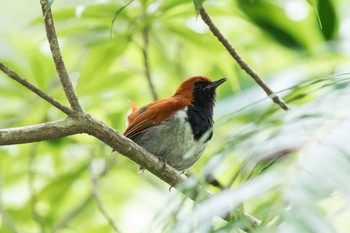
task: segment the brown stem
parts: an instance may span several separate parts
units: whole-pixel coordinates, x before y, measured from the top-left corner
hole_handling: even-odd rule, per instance
[[[266,83],[259,76],[245,61],[237,52],[233,46],[230,43],[223,35],[213,22],[203,6],[198,10],[202,19],[208,26],[213,35],[217,37],[217,38],[226,49],[229,53],[236,61],[245,72],[252,77],[255,81],[265,92],[270,98],[284,110],[288,110],[289,108],[287,104],[278,96],[274,93]]]
[[[66,68],[61,54],[57,36],[52,15],[51,9],[47,9],[48,5],[47,0],[40,0],[42,11],[43,16],[44,14],[44,20],[47,38],[49,43],[51,52],[58,75],[66,96],[72,108],[77,111],[82,112],[83,110],[75,93],[74,88],[71,82]]]

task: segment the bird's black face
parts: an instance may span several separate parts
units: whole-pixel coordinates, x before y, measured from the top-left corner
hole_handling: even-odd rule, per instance
[[[202,108],[206,109],[207,108],[212,109],[214,105],[215,101],[216,93],[216,88],[224,82],[226,81],[226,77],[213,82],[203,81],[196,82],[194,83],[193,94],[193,105]]]
[[[212,128],[213,124],[213,110],[215,102],[216,88],[227,80],[224,78],[213,82],[204,80],[198,81],[193,83],[192,104],[188,108],[187,113],[188,117],[188,121],[190,122],[193,134],[196,141],[200,139],[208,130]],[[212,133],[206,139],[206,141],[211,139]]]
[[[206,102],[215,100],[216,93],[215,88],[210,88],[211,82],[196,82],[195,84],[194,82],[194,87],[193,92],[194,102],[201,101],[206,101]]]
[[[208,110],[213,108],[215,101],[216,93],[215,88],[208,88],[208,86],[212,83],[208,82],[196,82],[195,84],[194,82],[193,95],[193,105],[200,108],[204,109],[208,109]]]

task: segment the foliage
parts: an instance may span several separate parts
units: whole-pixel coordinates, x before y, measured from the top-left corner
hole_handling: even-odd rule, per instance
[[[349,3],[345,0],[300,1],[296,0],[278,1],[256,0],[194,1],[204,5],[217,25],[245,59],[293,109],[287,112],[280,110],[237,65],[198,17],[192,1],[139,0],[131,1],[92,1],[55,1],[52,8],[65,62],[83,105],[87,111],[120,131],[124,130],[129,98],[139,106],[153,100],[146,80],[143,56],[143,31],[148,29],[149,41],[148,51],[151,75],[157,92],[162,98],[168,96],[184,78],[194,75],[205,75],[213,78],[228,77],[230,83],[222,87],[218,94],[214,137],[202,158],[191,170],[195,177],[181,187],[185,192],[194,193],[198,184],[202,185],[219,194],[205,201],[199,193],[196,198],[200,205],[194,204],[147,173],[140,175],[136,173],[137,165],[120,155],[111,154],[110,148],[87,136],[76,136],[32,144],[0,147],[0,232],[115,232],[98,207],[92,191],[91,173],[97,176],[97,191],[107,213],[122,232],[236,232],[245,220],[227,222],[217,217],[244,210],[262,220],[262,225],[253,232],[346,232],[349,227],[348,219],[350,151],[348,143],[349,121],[349,56],[348,11]],[[39,2],[33,5],[30,1],[19,4],[11,3],[7,8],[9,12],[0,16],[2,21],[10,23],[0,29],[0,59],[51,95],[64,102],[64,95],[58,82],[45,38]],[[18,127],[63,118],[62,114],[0,73],[0,128]],[[208,184],[214,176],[227,189],[222,190]],[[19,24],[19,16],[22,11],[26,12]]]

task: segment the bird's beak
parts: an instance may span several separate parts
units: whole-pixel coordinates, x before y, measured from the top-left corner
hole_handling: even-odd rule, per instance
[[[224,78],[217,80],[206,86],[204,89],[216,89],[216,88],[227,80],[227,78]]]

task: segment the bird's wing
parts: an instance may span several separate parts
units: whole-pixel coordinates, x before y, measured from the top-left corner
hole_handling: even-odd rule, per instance
[[[136,109],[128,116],[129,124],[127,128],[124,133],[124,136],[131,138],[135,136],[148,130],[148,129],[160,124],[160,123],[169,119],[169,118],[174,112],[184,108],[190,104],[188,100],[174,97],[170,97],[170,98],[159,100],[143,107]]]

